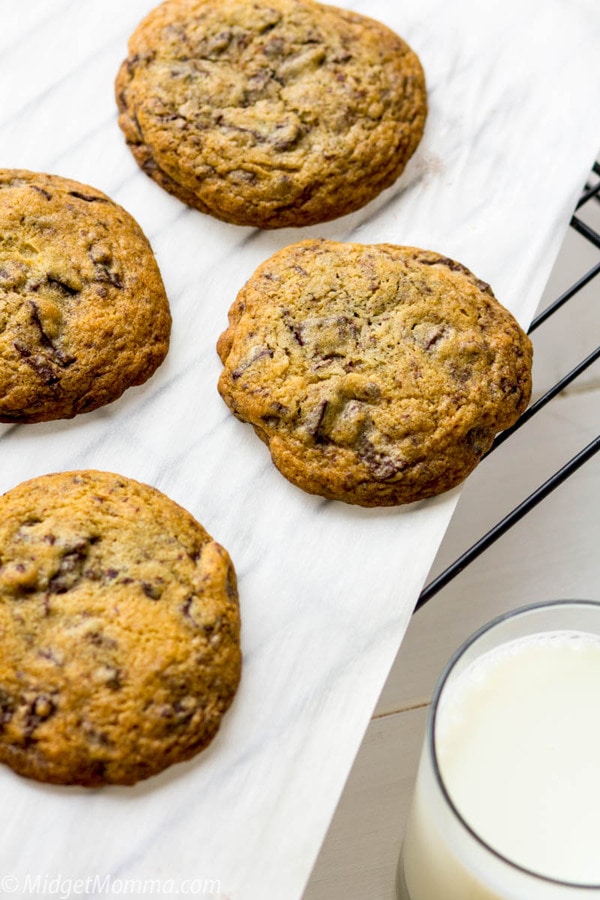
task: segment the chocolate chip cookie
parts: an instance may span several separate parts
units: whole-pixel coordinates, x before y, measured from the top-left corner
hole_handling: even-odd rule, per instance
[[[145,382],[162,362],[168,350],[171,322],[169,307],[161,276],[149,243],[133,218],[103,193],[91,187],[58,176],[0,168],[0,421],[27,423],[71,417],[115,400],[130,386]]]
[[[0,759],[20,774],[45,782],[86,785],[131,784],[199,752],[210,742],[234,696],[240,676],[239,615],[235,572],[227,553],[190,514],[153,488],[114,474],[94,470],[48,475],[23,483],[0,498]]]
[[[361,208],[397,179],[422,138],[427,109],[425,78],[418,57],[399,36],[372,18],[308,0],[167,0],[142,21],[129,42],[129,56],[121,66],[116,82],[119,122],[139,166],[163,188],[202,212],[236,224],[272,228],[320,223]]]
[[[237,417],[249,423],[268,445],[275,465],[290,481],[309,492],[363,506],[387,506],[417,501],[450,489],[466,477],[489,448],[496,433],[510,426],[525,408],[531,393],[532,345],[511,314],[496,300],[490,287],[457,262],[430,251],[387,244],[365,245],[312,240],[288,246],[262,264],[242,289],[229,313],[230,326],[219,338],[218,349],[224,368],[219,381],[220,394]]]

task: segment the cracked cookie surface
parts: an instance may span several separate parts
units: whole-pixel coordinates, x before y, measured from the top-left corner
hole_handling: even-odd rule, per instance
[[[217,348],[224,367],[219,380],[219,392],[238,419],[250,423],[269,447],[275,465],[291,482],[311,493],[366,506],[389,506],[420,500],[444,492],[464,480],[489,448],[496,433],[512,425],[527,405],[531,391],[532,344],[509,311],[496,300],[490,288],[459,263],[431,251],[385,244],[375,245],[345,244],[324,240],[310,240],[287,246],[262,264],[239,293],[229,313],[229,327],[220,337]]]
[[[171,322],[168,302],[160,274],[149,243],[132,216],[97,189],[58,176],[0,168],[0,421],[29,423],[71,417],[116,400],[126,388],[145,382],[162,362],[168,350]]]
[[[269,228],[320,223],[361,208],[397,179],[422,137],[427,109],[425,80],[419,58],[401,38],[379,22],[351,12],[305,0],[167,0],[142,21],[129,41],[129,53],[115,81],[120,125],[138,163],[154,181],[189,205],[231,223]]]
[[[109,472],[83,471],[47,475],[23,483],[0,498],[0,760],[20,774],[45,782],[88,785],[132,784],[200,751],[212,740],[235,693],[240,676],[239,613],[235,572],[227,553],[190,514],[155,489]]]

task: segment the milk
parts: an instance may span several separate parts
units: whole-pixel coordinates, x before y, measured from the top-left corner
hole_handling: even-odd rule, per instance
[[[562,630],[531,635],[504,643],[471,662],[442,691],[434,722],[435,751],[441,779],[453,804],[468,827],[462,824],[441,793],[430,758],[422,760],[403,853],[406,887],[400,886],[400,895],[415,900],[526,900],[600,896],[600,637],[582,632]],[[597,891],[556,884],[557,881],[599,886]],[[543,877],[535,877],[507,864],[501,857]],[[469,828],[492,849],[492,853],[470,832]]]

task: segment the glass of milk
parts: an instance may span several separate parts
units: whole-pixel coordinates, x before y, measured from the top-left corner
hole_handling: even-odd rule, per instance
[[[397,896],[403,900],[581,900],[600,897],[600,603],[589,601],[557,601],[525,607],[496,619],[473,635],[452,657],[435,689],[414,797],[397,873]]]

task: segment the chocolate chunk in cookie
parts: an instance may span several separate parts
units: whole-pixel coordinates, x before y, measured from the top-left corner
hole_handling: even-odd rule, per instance
[[[163,283],[149,243],[133,218],[105,195],[91,187],[61,177],[20,170],[0,169],[0,421],[28,423],[71,417],[116,400],[127,387],[145,382],[162,362],[168,350],[171,319]]]
[[[326,221],[361,208],[397,179],[422,138],[427,109],[425,79],[419,59],[407,44],[383,24],[353,12],[306,0],[167,0],[140,23],[129,42],[129,55],[121,67],[116,82],[119,122],[138,164],[157,183],[189,205],[225,221],[264,228],[307,225]]]
[[[130,784],[155,774],[171,764],[191,757],[210,743],[235,693],[240,678],[239,613],[235,572],[227,553],[190,514],[154,488],[117,475],[92,470],[43,476],[21,484],[0,498],[0,633],[3,642],[0,663],[0,760],[22,775],[46,782],[83,785]]]
[[[251,424],[268,445],[275,465],[288,479],[308,492],[365,506],[388,506],[416,501],[446,491],[464,480],[489,448],[496,433],[512,425],[528,403],[531,390],[532,345],[511,314],[495,298],[489,286],[459,263],[429,251],[386,244],[369,246],[313,239],[286,247],[262,264],[242,289],[230,311],[230,324],[217,345],[224,368],[218,384],[223,398],[238,418]]]

